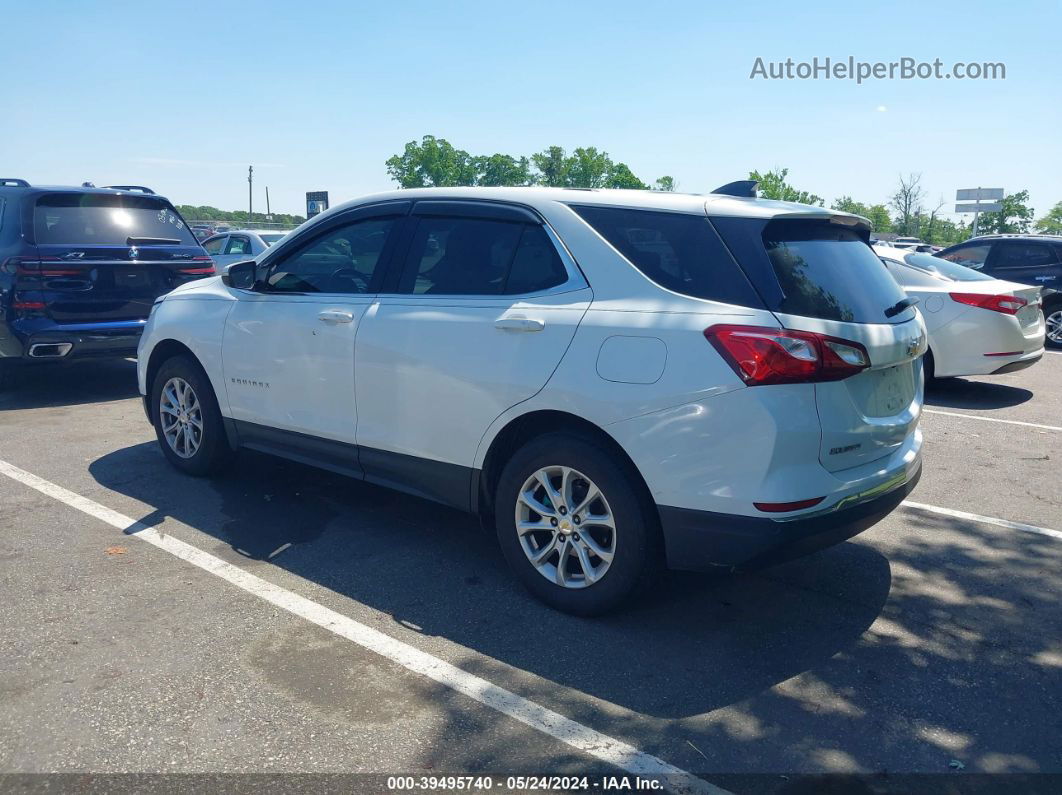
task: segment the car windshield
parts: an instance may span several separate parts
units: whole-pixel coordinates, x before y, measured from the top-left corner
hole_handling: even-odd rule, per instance
[[[903,258],[906,264],[912,267],[926,272],[945,280],[960,282],[979,281],[986,281],[993,280],[991,277],[967,267],[924,253],[907,253]]]
[[[186,245],[196,245],[196,239],[168,201],[154,197],[80,193],[58,193],[41,196],[37,201],[34,212],[34,231],[37,244],[92,244],[125,246],[132,237],[139,243],[150,245],[150,241],[173,241]]]
[[[285,236],[285,233],[260,233],[259,237],[267,246],[271,246],[280,240]]]

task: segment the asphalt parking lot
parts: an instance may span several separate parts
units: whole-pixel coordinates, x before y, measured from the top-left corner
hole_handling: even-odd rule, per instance
[[[32,373],[18,391],[0,397],[0,769],[6,772],[179,772],[570,773],[660,762],[728,788],[744,774],[769,773],[758,787],[782,786],[783,774],[1062,773],[1062,476],[1062,354],[1049,354],[1035,367],[1013,375],[942,382],[927,395],[925,473],[909,505],[852,541],[783,566],[738,576],[670,575],[648,601],[605,619],[585,620],[553,612],[529,598],[506,572],[501,555],[471,518],[430,503],[259,454],[240,454],[227,476],[210,482],[182,476],[165,463],[136,395],[134,362],[122,361]]]

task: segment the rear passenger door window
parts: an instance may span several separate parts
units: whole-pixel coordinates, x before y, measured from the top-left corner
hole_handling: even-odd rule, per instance
[[[991,270],[1004,270],[1020,268],[1029,268],[1046,267],[1057,263],[1057,258],[1049,245],[1038,243],[1027,243],[1015,241],[997,243],[990,261]]]
[[[402,272],[398,292],[434,296],[447,295],[484,296],[535,293],[563,284],[567,278],[567,273],[552,241],[541,226],[511,221],[468,217],[426,217],[418,219]]]
[[[227,240],[226,236],[221,236],[210,240],[205,243],[204,248],[207,253],[213,255],[221,255]]]

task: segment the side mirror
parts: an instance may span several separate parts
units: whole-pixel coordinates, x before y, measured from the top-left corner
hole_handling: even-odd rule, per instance
[[[222,281],[225,285],[233,288],[249,290],[254,288],[256,281],[257,263],[252,260],[235,262],[231,266],[226,267],[222,275]]]

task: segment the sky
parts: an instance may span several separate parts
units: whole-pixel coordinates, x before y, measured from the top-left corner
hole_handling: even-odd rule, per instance
[[[264,210],[267,185],[273,211],[305,213],[305,191],[329,190],[331,204],[393,187],[384,160],[428,133],[475,154],[529,154],[552,145],[602,148],[647,182],[671,174],[682,191],[705,192],[757,170],[786,167],[792,184],[831,200],[846,194],[869,204],[887,201],[902,174],[921,173],[927,205],[953,209],[955,189],[980,186],[1029,191],[1038,218],[1062,198],[1062,60],[1058,59],[1062,0],[931,2],[681,2],[538,0],[532,3],[397,0],[392,2],[159,2],[0,0],[4,47],[0,48],[0,174],[43,184],[144,184],[178,203],[247,209],[247,165],[255,165],[255,211]],[[955,62],[1004,62],[1006,80],[750,80],[755,61],[848,59],[860,61],[941,60],[946,71]]]

